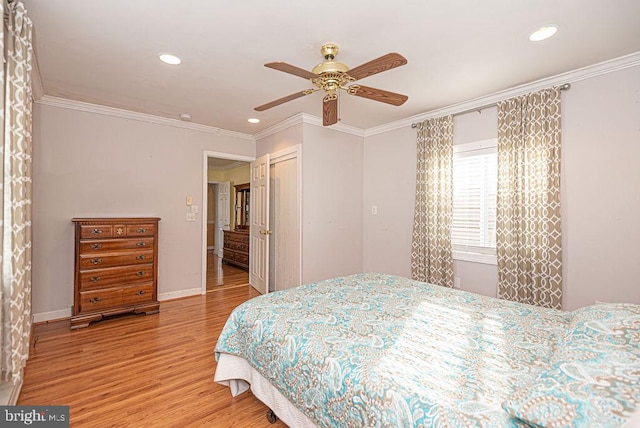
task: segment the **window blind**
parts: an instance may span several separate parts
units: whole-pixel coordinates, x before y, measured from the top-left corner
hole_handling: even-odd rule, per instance
[[[453,207],[452,244],[455,249],[464,251],[487,252],[495,252],[496,240],[496,206],[497,184],[497,156],[495,147],[487,149],[459,152],[454,155],[453,172]]]

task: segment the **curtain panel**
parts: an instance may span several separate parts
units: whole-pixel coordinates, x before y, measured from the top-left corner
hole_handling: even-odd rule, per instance
[[[31,323],[31,198],[32,108],[31,81],[32,54],[32,25],[22,2],[9,2],[4,35],[5,50],[3,140],[1,145],[3,185],[1,258],[2,270],[2,338],[1,357],[2,380],[18,384],[22,381],[24,367],[28,358]]]
[[[561,119],[560,89],[552,88],[514,98],[498,103],[498,182],[496,224],[496,237],[498,272],[498,298],[551,308],[561,309],[562,297],[562,262],[560,192]]]
[[[453,117],[450,115],[445,117],[430,119],[418,124],[417,141],[417,160],[415,206],[412,245],[412,253],[411,266],[413,279],[447,287],[453,287],[453,263],[451,245],[452,203],[453,138]]]

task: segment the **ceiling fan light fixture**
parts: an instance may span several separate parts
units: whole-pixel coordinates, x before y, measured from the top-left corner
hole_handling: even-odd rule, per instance
[[[163,62],[167,64],[173,65],[177,65],[181,63],[182,61],[180,58],[172,54],[164,53],[160,54],[159,55],[159,59]]]
[[[559,28],[555,25],[546,25],[537,29],[537,30],[530,34],[529,40],[533,42],[541,41],[549,38],[556,34]]]

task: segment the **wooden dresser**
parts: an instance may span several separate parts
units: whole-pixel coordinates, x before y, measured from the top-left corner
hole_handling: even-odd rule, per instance
[[[75,259],[74,304],[71,320],[71,330],[88,326],[90,322],[100,320],[104,316],[130,312],[151,314],[159,312],[159,304],[157,297],[158,218],[74,218],[75,232]]]
[[[249,270],[249,230],[230,231],[224,230],[223,245],[223,263],[232,264],[246,270]]]

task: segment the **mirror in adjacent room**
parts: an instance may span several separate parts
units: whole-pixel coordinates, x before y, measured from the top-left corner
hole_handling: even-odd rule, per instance
[[[236,203],[235,210],[236,230],[248,230],[250,223],[250,183],[245,183],[243,184],[235,185],[236,198],[235,199]]]

